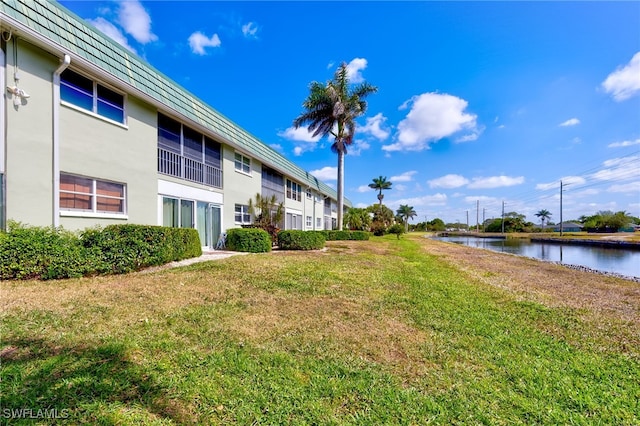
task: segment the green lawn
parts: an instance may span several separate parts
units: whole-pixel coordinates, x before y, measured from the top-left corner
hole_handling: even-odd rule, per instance
[[[234,257],[170,270],[121,276],[46,282],[2,283],[2,311],[1,420],[6,421],[7,409],[58,409],[67,419],[39,419],[40,423],[143,424],[477,424],[599,424],[636,425],[640,423],[640,361],[637,347],[623,352],[624,343],[604,348],[599,337],[609,321],[583,321],[579,310],[546,307],[479,282],[438,257],[427,254],[418,239],[391,236],[364,242],[331,242],[326,252],[282,252]]]

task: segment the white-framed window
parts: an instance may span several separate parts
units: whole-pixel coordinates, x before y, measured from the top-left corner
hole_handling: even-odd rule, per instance
[[[316,227],[317,229],[321,229],[322,227],[322,219],[323,218],[320,217],[316,218]]]
[[[246,174],[250,174],[251,168],[251,159],[237,152],[235,154],[235,170]]]
[[[251,222],[251,216],[249,212],[249,206],[247,205],[235,204],[235,223],[240,224],[250,224]]]
[[[163,197],[163,226],[171,227],[192,228],[195,226],[194,213],[195,213],[193,200],[173,198],[174,197]]]
[[[311,188],[307,188],[306,193],[306,198],[310,200],[312,199],[312,192]]]
[[[61,75],[60,80],[60,95],[62,101],[110,120],[123,124],[125,123],[125,109],[124,104],[125,96],[70,69],[66,69]]]
[[[306,216],[306,226],[307,228],[311,228],[313,224],[312,217],[310,216]]]
[[[287,180],[286,197],[297,201],[302,201],[302,186],[299,184],[288,179]]]
[[[285,229],[290,230],[302,230],[302,216],[298,214],[294,213],[286,213],[286,216]]]
[[[60,189],[59,193],[60,209],[62,211],[83,212],[101,214],[109,214],[126,215],[126,184],[108,181],[64,173],[60,173]]]

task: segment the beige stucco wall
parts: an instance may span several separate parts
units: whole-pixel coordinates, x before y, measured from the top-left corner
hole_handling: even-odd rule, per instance
[[[248,204],[249,199],[254,199],[256,194],[261,193],[261,181],[262,167],[260,162],[256,159],[246,154],[242,154],[251,158],[251,174],[246,174],[235,170],[235,150],[227,145],[222,145],[224,204],[222,214],[222,229],[225,230],[232,228],[239,227],[235,222],[235,204]]]
[[[70,217],[61,212],[61,224],[66,228],[72,229],[83,228],[97,224],[102,225],[125,222],[143,224],[155,224],[157,219],[157,113],[155,109],[131,96],[127,96],[125,102],[127,121],[125,126],[114,123],[87,112],[64,104],[60,106],[60,171],[94,178],[113,181],[126,184],[127,197],[127,219],[105,219],[98,216]]]
[[[59,64],[59,59],[27,43],[18,40],[17,68],[19,76],[19,86],[31,96],[16,108],[13,103],[13,97],[2,87],[7,95],[6,112],[6,153],[7,157],[6,176],[6,185],[7,219],[20,221],[25,224],[41,226],[52,225],[53,219],[52,131],[52,73]],[[7,45],[6,57],[7,63],[6,73],[7,85],[14,86],[14,73],[16,69],[14,61],[14,44],[10,41]]]

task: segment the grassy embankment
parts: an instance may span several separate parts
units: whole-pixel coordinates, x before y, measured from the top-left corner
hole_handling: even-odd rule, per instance
[[[420,238],[391,236],[364,242],[332,242],[326,252],[301,253],[285,252],[244,256],[156,272],[63,281],[2,283],[2,355],[1,408],[66,409],[71,423],[132,424],[175,424],[195,422],[203,424],[419,424],[638,424],[640,420],[640,345],[638,333],[640,292],[638,284],[610,277],[598,277],[597,286],[618,294],[624,315],[609,306],[569,305],[549,292],[528,290],[526,272],[540,263],[508,256],[521,273],[492,269],[504,255],[483,252],[482,268],[471,268],[464,262],[471,249]],[[577,286],[583,273],[545,264],[548,269]]]
[[[496,233],[482,232],[476,233],[472,230],[468,232],[449,232],[450,235],[459,235],[464,236],[475,235],[483,237],[505,237],[510,239],[550,238],[568,240],[594,240],[617,241],[623,241],[633,243],[640,243],[640,232],[597,233],[577,232],[564,232],[561,237],[559,232],[531,233],[520,232],[510,233]]]

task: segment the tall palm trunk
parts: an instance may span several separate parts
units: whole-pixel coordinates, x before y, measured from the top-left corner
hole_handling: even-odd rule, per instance
[[[337,181],[338,189],[337,187],[338,209],[337,215],[338,225],[338,230],[343,230],[343,206],[344,202],[343,198],[344,186],[344,150],[340,149],[338,152],[338,160]]]

